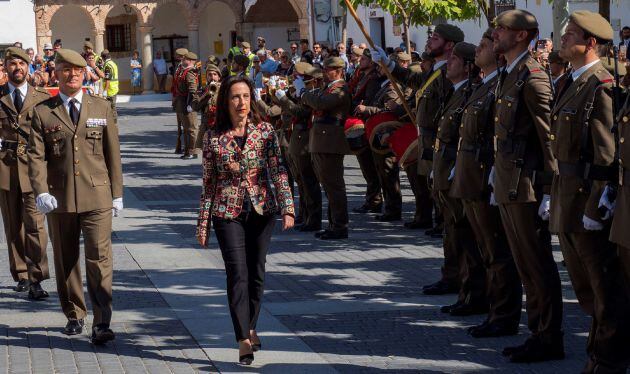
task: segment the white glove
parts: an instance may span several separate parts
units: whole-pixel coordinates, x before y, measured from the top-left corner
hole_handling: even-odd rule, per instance
[[[394,70],[395,63],[392,61],[387,57],[387,53],[380,47],[379,46],[375,46],[375,48],[371,50],[371,57],[373,61],[374,62],[378,64],[382,62],[388,69],[390,72]]]
[[[123,199],[121,198],[117,198],[112,201],[113,206],[112,211],[114,217],[118,217],[120,212],[123,210]]]
[[[52,211],[58,207],[56,198],[48,193],[41,193],[36,198],[36,206],[37,210],[41,212],[42,214],[46,214]]]
[[[599,222],[592,219],[585,215],[583,215],[582,221],[585,229],[589,231],[595,231],[602,230],[604,226]]]
[[[544,194],[541,203],[538,210],[538,214],[544,221],[548,221],[549,220],[550,212],[550,195]]]
[[[262,88],[255,88],[254,92],[255,100],[257,101],[261,100],[261,98]]]
[[[286,96],[286,94],[285,90],[281,89],[277,89],[275,93],[275,96],[279,99],[281,99]]]
[[[187,112],[190,113],[193,111],[192,106],[188,105],[186,108]]]
[[[490,199],[489,203],[490,203],[491,206],[498,206],[498,203],[496,201],[494,192],[491,192]]]
[[[488,181],[488,185],[494,188],[495,186],[495,168],[496,167],[492,166],[491,171],[490,170]]]
[[[278,84],[277,83],[279,77],[276,75],[272,75],[274,76],[269,77],[268,84],[268,86],[273,87],[274,87]]]
[[[434,176],[434,174],[433,170],[431,170],[429,175],[429,179],[432,180]]]
[[[305,89],[305,85],[304,81],[302,77],[298,77],[293,81],[293,85],[295,89],[296,95],[296,97],[300,97]]]
[[[455,175],[455,166],[451,169],[450,174],[448,178],[448,181],[452,181]]]
[[[608,194],[610,190],[608,184],[605,188],[599,201],[598,207],[605,207],[607,210],[603,218],[601,219],[605,220],[609,219],[614,213],[614,212],[616,205],[616,200],[612,202],[608,199]]]

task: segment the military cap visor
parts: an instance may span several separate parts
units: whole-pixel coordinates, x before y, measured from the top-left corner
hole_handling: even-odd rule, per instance
[[[67,63],[68,64],[79,67],[85,67],[87,64],[85,59],[77,52],[69,49],[64,49],[62,48],[57,51],[55,58],[55,64]]]
[[[189,51],[185,48],[180,48],[176,49],[175,53],[180,56],[185,56],[188,52]]]
[[[573,12],[569,17],[569,21],[573,23],[580,28],[599,39],[607,41],[612,41],[614,38],[614,32],[609,22],[602,16],[598,13],[584,10],[579,10]]]
[[[197,61],[198,57],[194,52],[189,51],[184,57],[189,60]]]
[[[213,71],[219,74],[220,76],[221,72],[221,71],[219,67],[213,64],[210,64],[206,66],[206,72],[210,72]]]
[[[535,16],[531,13],[527,11],[520,9],[515,9],[502,12],[495,18],[494,22],[495,26],[500,26],[515,30],[527,30],[538,29],[539,25]]]
[[[22,60],[28,63],[30,63],[30,58],[26,52],[26,51],[20,48],[16,47],[10,47],[5,50],[5,60],[8,60],[17,58]]]

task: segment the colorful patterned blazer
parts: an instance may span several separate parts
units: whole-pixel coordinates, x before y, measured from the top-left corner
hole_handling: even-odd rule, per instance
[[[229,132],[219,134],[214,130],[209,130],[204,137],[203,156],[203,188],[198,219],[197,236],[207,238],[211,216],[234,220],[241,212],[246,192],[253,210],[262,215],[274,214],[279,211],[283,214],[294,215],[294,206],[286,169],[282,164],[281,152],[278,139],[271,124],[264,122],[257,124],[247,122],[247,138],[242,150]],[[275,192],[271,186],[271,182],[275,188]]]

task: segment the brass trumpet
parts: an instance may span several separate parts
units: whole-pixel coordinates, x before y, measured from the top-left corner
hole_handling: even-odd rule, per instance
[[[217,93],[220,87],[220,82],[211,82],[208,87],[209,92],[215,94],[213,93]]]

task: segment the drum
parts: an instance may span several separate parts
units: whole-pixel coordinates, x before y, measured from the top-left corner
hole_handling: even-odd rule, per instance
[[[348,117],[344,124],[344,133],[347,141],[352,152],[357,152],[363,149],[367,145],[367,141],[365,135],[365,127],[363,122],[361,119],[354,117]]]
[[[387,139],[390,134],[404,124],[399,122],[397,116],[390,112],[384,112],[371,116],[366,123],[366,133],[369,145],[374,152],[381,154],[388,154],[391,150],[389,144],[387,143]]]
[[[402,168],[417,161],[418,153],[418,135],[416,126],[411,123],[406,123],[395,131],[389,136],[388,141],[393,152],[396,156],[400,167]]]

